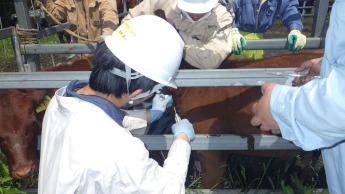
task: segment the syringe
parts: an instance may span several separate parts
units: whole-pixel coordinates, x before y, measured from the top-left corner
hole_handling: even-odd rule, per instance
[[[307,77],[320,78],[320,76],[318,75],[310,75],[306,72],[298,72],[290,71],[286,71],[284,72],[267,72],[267,74],[272,75],[287,77]]]
[[[177,113],[175,108],[174,106],[175,116],[175,122],[177,122],[181,121],[181,118],[180,117]]]

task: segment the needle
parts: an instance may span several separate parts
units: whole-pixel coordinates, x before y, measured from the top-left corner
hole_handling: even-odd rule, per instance
[[[320,78],[320,76],[318,75],[308,75],[307,73],[301,72],[285,71],[287,72],[267,72],[267,74],[272,75],[280,76],[289,77],[309,77]]]
[[[177,122],[181,121],[181,119],[179,115],[177,113],[175,108],[174,106],[175,116],[175,121]]]

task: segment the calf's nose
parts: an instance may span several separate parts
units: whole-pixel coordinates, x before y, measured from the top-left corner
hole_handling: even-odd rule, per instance
[[[17,179],[21,179],[27,176],[29,176],[33,174],[37,170],[37,166],[35,165],[28,165],[12,171],[11,176],[12,178]]]

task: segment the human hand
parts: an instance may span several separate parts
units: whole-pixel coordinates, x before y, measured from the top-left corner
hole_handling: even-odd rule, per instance
[[[161,94],[156,94],[152,101],[152,108],[150,109],[155,110],[159,110],[163,112],[165,111],[168,105],[172,103],[172,96],[170,95],[166,95],[159,93]]]
[[[96,37],[95,41],[97,41],[99,43],[103,42],[105,37],[106,37],[106,35],[102,35],[97,37]]]
[[[195,134],[193,126],[187,119],[182,119],[182,120],[172,125],[172,131],[174,135],[174,139],[180,133],[184,133],[188,138],[189,142],[193,141],[195,138]]]
[[[254,126],[260,126],[260,129],[265,132],[270,131],[274,134],[278,134],[281,132],[277,123],[274,119],[271,113],[270,108],[270,99],[273,88],[277,85],[279,84],[275,83],[267,83],[261,86],[261,88],[263,95],[260,99],[259,102],[255,103],[252,107],[252,112],[254,113],[254,117],[251,120],[251,124]]]
[[[240,34],[238,28],[233,28],[231,29],[232,43],[233,53],[236,55],[240,55],[243,49],[244,47],[245,49],[246,43],[245,38]]]
[[[299,72],[308,71],[308,74],[306,74],[311,76],[296,77],[293,81],[293,84],[296,86],[301,86],[314,79],[315,77],[313,76],[316,76],[320,74],[321,60],[321,58],[316,58],[303,62],[295,71],[295,72]]]
[[[297,51],[302,50],[306,43],[306,36],[302,34],[299,30],[291,30],[288,36],[288,43],[290,46],[289,51],[293,51],[293,52]]]
[[[172,97],[171,95],[157,94],[156,94],[152,101],[152,107],[150,110],[151,116],[151,120],[150,124],[151,123],[161,118],[167,107],[167,105],[171,104],[172,102]]]

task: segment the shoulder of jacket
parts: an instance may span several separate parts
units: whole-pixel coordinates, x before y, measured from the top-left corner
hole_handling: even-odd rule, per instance
[[[158,4],[158,8],[163,8],[168,6],[172,8],[174,10],[177,6],[177,0],[155,0],[156,4],[157,6]]]
[[[219,3],[217,3],[213,9],[213,17],[216,17],[217,22],[220,26],[220,28],[221,28],[227,25],[232,24],[234,18],[232,17],[230,13],[225,6],[224,6]]]
[[[217,4],[215,5],[212,11],[216,13],[217,15],[227,17],[231,17],[231,15],[228,9],[224,6],[219,3],[215,3]]]
[[[60,1],[60,3],[69,5],[70,4],[75,4],[74,0],[57,0],[56,2],[59,2]]]

